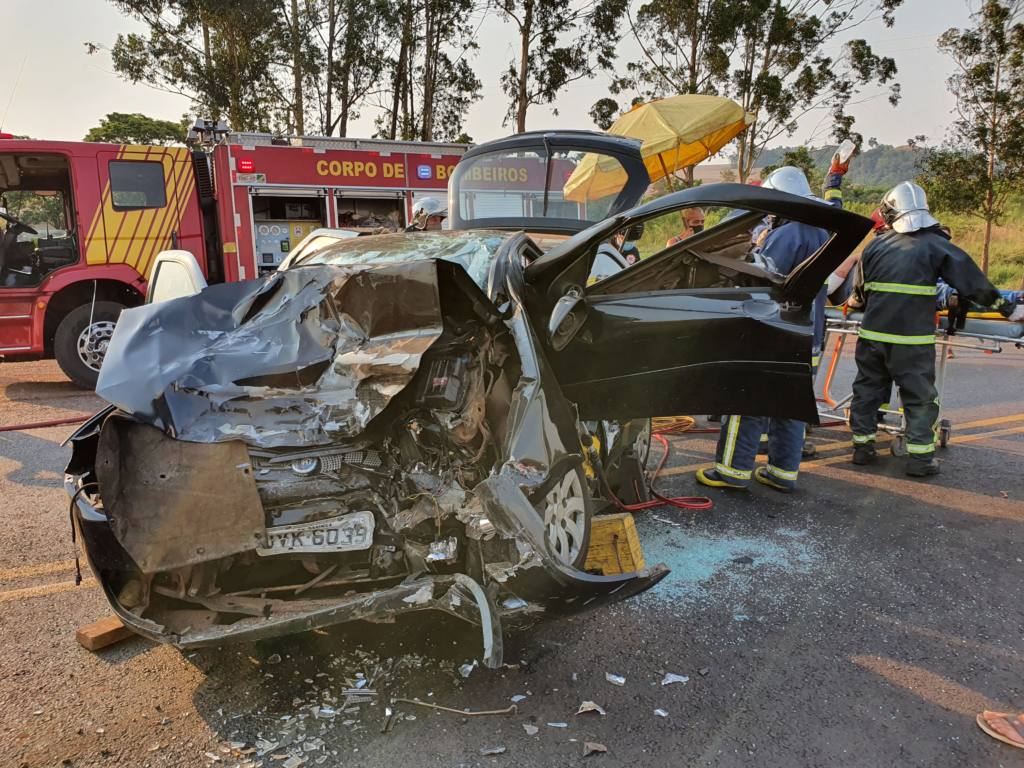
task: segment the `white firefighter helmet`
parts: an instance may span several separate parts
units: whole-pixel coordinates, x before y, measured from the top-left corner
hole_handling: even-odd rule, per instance
[[[908,181],[904,181],[892,188],[883,196],[880,210],[883,220],[895,231],[901,233],[910,233],[939,223],[930,213],[925,191],[918,184]]]
[[[447,203],[432,197],[425,197],[414,204],[412,216],[412,225],[417,229],[423,230],[427,228],[429,219],[435,217],[447,218]]]
[[[798,168],[794,166],[783,166],[771,172],[762,184],[762,188],[776,190],[803,197],[814,197],[805,174]]]

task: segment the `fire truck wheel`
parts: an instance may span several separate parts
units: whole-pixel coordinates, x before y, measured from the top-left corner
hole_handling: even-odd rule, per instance
[[[58,326],[54,341],[54,355],[60,367],[73,383],[82,388],[91,390],[95,389],[100,367],[117,320],[124,307],[120,302],[98,301],[79,306],[67,314]]]

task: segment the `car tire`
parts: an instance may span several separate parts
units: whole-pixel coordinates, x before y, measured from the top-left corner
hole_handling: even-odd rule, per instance
[[[588,553],[594,505],[589,493],[586,475],[580,466],[573,465],[554,481],[539,500],[539,510],[542,516],[549,553],[563,564],[582,571]]]
[[[81,305],[68,313],[58,325],[54,340],[54,355],[61,369],[75,385],[84,389],[95,390],[100,366],[115,325],[125,305],[110,301],[98,301]]]

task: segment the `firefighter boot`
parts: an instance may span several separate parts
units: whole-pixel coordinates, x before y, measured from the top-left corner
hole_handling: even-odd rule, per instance
[[[926,477],[939,474],[940,470],[939,463],[932,455],[927,456],[912,456],[908,457],[905,470],[905,474],[912,477]]]
[[[757,482],[782,493],[792,493],[796,488],[796,481],[780,477],[777,473],[771,471],[769,467],[762,466],[757,468],[754,472],[754,476]]]
[[[874,444],[868,444],[856,445],[854,449],[852,460],[854,464],[862,466],[872,464],[877,460],[877,454]]]
[[[744,490],[748,488],[749,479],[745,480],[727,477],[713,468],[697,470],[696,477],[697,482],[708,487],[738,489]]]

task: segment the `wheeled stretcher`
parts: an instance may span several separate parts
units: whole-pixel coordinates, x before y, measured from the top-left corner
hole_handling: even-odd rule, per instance
[[[937,314],[935,346],[937,356],[935,384],[941,408],[944,385],[947,377],[947,363],[952,349],[964,349],[993,354],[1001,353],[1005,349],[1024,350],[1024,324],[991,319],[991,315],[979,317],[968,316],[964,327],[953,334],[949,333],[949,317]],[[846,313],[842,309],[826,309],[826,333],[821,364],[818,373],[821,383],[818,408],[819,415],[823,422],[837,419],[849,424],[849,407],[853,397],[852,392],[838,398],[832,393],[832,386],[838,363],[849,339],[854,344],[861,326],[862,313]],[[906,454],[906,424],[902,406],[899,400],[898,388],[894,386],[892,400],[881,408],[878,429],[893,436],[890,448],[894,455],[901,456]],[[945,449],[951,437],[953,426],[949,419],[942,417],[941,412],[937,430],[938,445]]]

